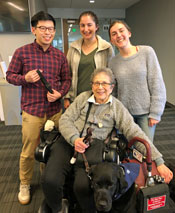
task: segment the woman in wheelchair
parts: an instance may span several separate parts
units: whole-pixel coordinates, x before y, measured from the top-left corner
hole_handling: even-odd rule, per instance
[[[96,211],[95,208],[92,190],[90,186],[90,180],[83,166],[79,166],[77,161],[73,166],[70,161],[75,152],[80,153],[85,153],[89,146],[88,144],[84,143],[84,138],[87,132],[87,128],[90,127],[93,129],[91,139],[92,137],[92,144],[94,139],[98,139],[100,141],[104,141],[111,132],[114,127],[120,131],[127,139],[129,141],[135,137],[143,138],[145,140],[149,142],[151,148],[152,160],[155,161],[158,170],[161,176],[165,178],[165,182],[167,183],[172,179],[173,175],[171,171],[164,165],[164,161],[162,155],[135,122],[134,122],[132,117],[120,101],[111,95],[113,89],[115,84],[115,80],[112,71],[108,68],[95,69],[91,77],[92,91],[84,92],[79,95],[61,117],[59,121],[59,130],[62,136],[55,142],[51,148],[51,152],[42,177],[42,186],[45,197],[45,201],[41,207],[39,212],[51,212],[55,213],[59,212],[63,212],[62,208],[63,190],[66,177],[72,175],[72,167],[74,168],[74,179],[73,188],[76,199],[82,213],[92,213]],[[137,141],[135,145],[139,151],[145,155],[146,151],[144,146]]]

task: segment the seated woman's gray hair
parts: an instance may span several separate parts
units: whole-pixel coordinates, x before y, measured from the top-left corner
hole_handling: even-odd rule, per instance
[[[108,77],[109,75],[110,81],[112,84],[116,84],[116,81],[112,71],[110,68],[102,67],[103,68],[98,68],[94,70],[94,71],[91,75],[91,82],[93,82],[94,77],[100,73],[105,73]]]

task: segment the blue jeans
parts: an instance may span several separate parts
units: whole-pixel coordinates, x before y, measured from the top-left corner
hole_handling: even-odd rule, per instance
[[[155,131],[156,127],[156,125],[155,125],[151,127],[147,124],[150,124],[148,123],[149,121],[148,114],[145,114],[141,115],[132,115],[134,119],[135,123],[139,125],[141,129],[142,129],[152,142],[153,142],[154,138]]]

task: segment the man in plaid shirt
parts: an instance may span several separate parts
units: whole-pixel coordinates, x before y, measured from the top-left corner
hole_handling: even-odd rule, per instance
[[[40,131],[48,119],[54,121],[56,127],[58,127],[58,121],[62,113],[61,104],[61,99],[69,90],[71,83],[71,75],[66,58],[62,52],[51,45],[55,35],[55,31],[56,24],[54,18],[49,14],[42,11],[33,16],[31,20],[32,32],[36,38],[34,42],[21,47],[15,51],[8,69],[6,80],[13,85],[22,86],[21,106],[22,112],[22,137],[23,147],[20,156],[19,174],[20,180],[20,191],[18,195],[19,202],[22,204],[27,204],[30,200],[30,185],[33,173],[34,161],[34,154],[36,147],[39,143]],[[40,70],[46,79],[52,87],[53,93],[47,91],[42,83],[36,70]]]

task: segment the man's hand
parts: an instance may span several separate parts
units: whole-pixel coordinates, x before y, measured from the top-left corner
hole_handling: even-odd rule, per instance
[[[53,94],[49,92],[47,94],[47,98],[49,102],[54,102],[58,99],[61,98],[61,94],[57,91],[53,89],[51,90],[53,90]]]
[[[161,165],[157,167],[157,169],[160,174],[160,176],[164,178],[165,179],[165,183],[169,183],[173,177],[173,173],[165,164],[161,164]]]
[[[37,70],[32,70],[28,72],[25,76],[25,78],[26,82],[33,83],[37,82],[40,78],[37,72],[35,71]]]
[[[88,145],[86,145],[83,141],[84,138],[77,138],[75,141],[74,145],[75,147],[75,151],[79,152],[80,153],[84,153],[86,149],[87,147],[88,149]]]

